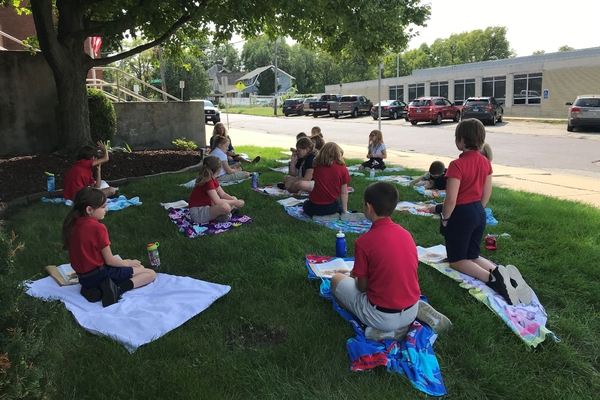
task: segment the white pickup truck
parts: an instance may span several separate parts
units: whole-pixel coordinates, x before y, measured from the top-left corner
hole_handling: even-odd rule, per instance
[[[331,105],[329,113],[335,117],[335,118],[339,118],[340,115],[350,115],[354,118],[358,117],[360,113],[370,114],[371,107],[373,106],[372,102],[364,96],[360,95],[345,95],[341,97],[339,102]]]

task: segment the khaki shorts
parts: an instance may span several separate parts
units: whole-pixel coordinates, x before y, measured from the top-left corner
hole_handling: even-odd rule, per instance
[[[411,325],[417,316],[418,308],[418,301],[411,307],[399,313],[386,313],[378,310],[368,300],[366,293],[360,292],[356,287],[354,278],[345,278],[340,281],[334,294],[339,301],[362,322],[367,326],[387,332]]]
[[[237,172],[230,174],[225,174],[218,177],[216,179],[220,182],[228,182],[241,180],[245,179],[245,172],[243,171],[237,171]]]
[[[190,217],[191,218],[193,222],[201,224],[210,222],[210,206],[202,206],[200,207],[192,207],[189,209]]]

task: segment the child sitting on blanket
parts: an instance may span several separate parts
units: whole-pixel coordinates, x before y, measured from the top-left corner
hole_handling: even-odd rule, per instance
[[[421,176],[409,182],[411,186],[422,186],[426,189],[446,190],[446,176],[445,178],[446,169],[444,163],[440,161],[434,161],[430,166],[428,172]]]
[[[223,190],[215,176],[221,169],[222,165],[220,159],[212,154],[203,159],[196,182],[188,203],[190,216],[193,222],[201,224],[211,221],[220,222],[226,222],[230,220],[232,210],[237,207],[243,207],[245,203],[244,201],[228,194]]]
[[[259,156],[256,157],[251,161],[235,153],[231,140],[231,139],[227,133],[225,126],[222,122],[219,122],[214,125],[213,132],[209,142],[210,150],[212,151],[214,147],[214,143],[215,137],[220,136],[226,137],[230,141],[226,153],[228,157],[228,162],[249,163],[255,163],[259,162],[261,157]]]
[[[313,164],[317,153],[313,141],[306,137],[299,139],[296,144],[296,148],[292,152],[291,160],[289,164],[289,174],[284,177],[283,182],[277,184],[278,188],[287,190],[291,193],[297,193],[302,190],[308,192],[312,191],[314,186],[313,175],[314,168]]]
[[[230,166],[228,162],[228,157],[226,153],[230,142],[228,138],[224,136],[216,136],[213,143],[213,148],[210,154],[217,157],[221,160],[222,166],[221,170],[215,176],[221,183],[246,179],[251,175],[247,172],[243,171],[238,165],[234,165]]]
[[[313,163],[314,169],[313,176],[314,182],[314,186],[308,198],[303,204],[303,209],[306,215],[311,216],[318,216],[333,215],[337,213],[347,213],[348,193],[348,184],[351,180],[343,158],[343,151],[335,142],[328,142],[323,147],[316,157]]]
[[[76,163],[70,168],[65,177],[63,188],[63,197],[67,200],[73,200],[76,194],[81,188],[89,186],[100,188],[102,183],[101,176],[101,164],[108,162],[109,158],[108,152],[106,146],[102,141],[97,141],[98,148],[95,148],[91,146],[83,146],[78,149]],[[115,189],[111,187],[100,189],[105,193],[108,198],[115,194]],[[96,166],[96,176],[94,180],[92,168]],[[98,149],[103,152],[103,156],[98,159]]]
[[[379,130],[374,130],[369,134],[368,147],[368,153],[366,157],[370,159],[359,166],[359,170],[365,169],[369,171],[372,169],[380,170],[384,170],[386,168],[385,164],[384,159],[387,158],[386,145],[384,144],[382,132]]]
[[[98,222],[104,218],[107,211],[106,196],[104,192],[96,188],[84,187],[77,192],[72,209],[68,213],[63,223],[62,234],[63,250],[68,250],[69,257],[72,268],[77,273],[81,287],[81,293],[88,301],[93,302],[101,300],[104,307],[117,303],[121,295],[127,291],[153,282],[157,276],[154,270],[144,268],[139,260],[121,259],[114,256],[111,251],[109,238],[106,226]]]
[[[331,280],[331,289],[335,299],[340,307],[349,311],[368,327],[385,332],[404,330],[404,337],[408,328],[418,315],[420,292],[417,272],[418,264],[418,257],[415,243],[410,233],[390,219],[398,201],[398,192],[394,185],[387,182],[376,182],[368,186],[364,192],[363,212],[367,218],[372,221],[372,226],[368,232],[356,239],[354,249],[354,267],[349,277],[344,274],[334,274]]]
[[[486,225],[486,213],[484,209],[488,202],[492,191],[492,169],[490,161],[479,152],[485,141],[486,132],[482,123],[476,119],[467,119],[457,124],[455,132],[455,145],[462,153],[459,158],[451,162],[446,173],[446,194],[443,204],[430,207],[430,212],[440,214],[441,218],[440,233],[444,236],[449,264],[453,269],[483,281],[502,296],[508,304],[517,304],[519,301],[516,289],[511,283],[509,274],[504,266],[496,266],[488,260],[479,256],[481,243]]]

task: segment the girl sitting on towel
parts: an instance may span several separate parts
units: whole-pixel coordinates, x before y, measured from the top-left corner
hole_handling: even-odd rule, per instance
[[[117,302],[123,293],[132,289],[149,284],[155,280],[156,274],[154,270],[144,268],[139,260],[121,259],[113,255],[110,246],[110,242],[106,226],[98,221],[103,220],[107,211],[107,198],[105,193],[99,189],[91,187],[84,187],[76,193],[73,206],[64,220],[62,231],[63,250],[67,250],[72,268],[77,273],[81,287],[81,293],[88,301],[93,302],[101,300],[104,308]]]
[[[210,155],[203,159],[195,185],[190,197],[189,206],[190,218],[196,223],[203,224],[211,221],[220,222],[226,222],[230,220],[232,211],[236,208],[244,206],[244,201],[228,194],[221,187],[218,180],[215,178],[222,168],[222,161],[217,157]]]
[[[251,161],[235,153],[233,146],[231,142],[231,139],[227,133],[225,125],[221,122],[219,122],[214,125],[213,134],[210,139],[209,143],[211,151],[214,147],[214,139],[218,136],[223,136],[230,140],[226,153],[228,157],[228,161],[232,162],[232,161],[240,163],[256,163],[260,161],[260,156],[256,157]]]
[[[279,189],[282,186],[291,193],[296,193],[302,190],[308,192],[312,191],[314,186],[313,175],[314,168],[313,163],[317,153],[314,142],[309,138],[305,137],[299,139],[296,144],[296,148],[292,153],[291,160],[289,166],[289,175],[285,176],[282,184],[278,184]]]
[[[383,170],[386,168],[385,164],[384,159],[387,158],[386,145],[384,144],[382,132],[379,130],[374,130],[369,134],[368,147],[368,153],[366,157],[370,159],[359,166],[359,170],[366,169],[368,172],[372,169]]]
[[[327,142],[315,158],[313,176],[314,182],[314,187],[310,194],[308,199],[303,203],[303,211],[309,216],[318,216],[333,215],[337,213],[347,213],[348,193],[348,184],[351,180],[343,158],[343,151],[335,142]]]
[[[221,183],[246,179],[251,175],[247,172],[243,171],[238,164],[232,165],[230,166],[228,162],[227,150],[230,142],[228,138],[223,136],[216,136],[213,142],[213,147],[210,154],[219,158],[221,161],[222,168],[217,172],[215,176]]]

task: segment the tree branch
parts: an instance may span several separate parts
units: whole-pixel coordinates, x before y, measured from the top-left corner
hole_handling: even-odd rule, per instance
[[[51,59],[55,60],[59,57],[58,52],[61,47],[55,32],[53,18],[52,20],[53,11],[52,0],[32,0],[30,2],[39,44],[42,51],[47,61],[51,64]]]

